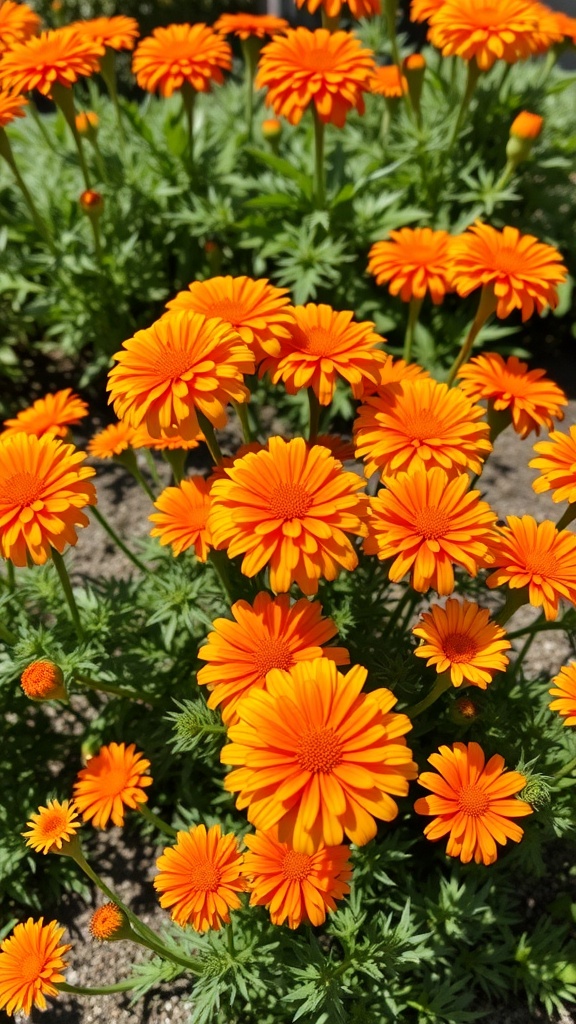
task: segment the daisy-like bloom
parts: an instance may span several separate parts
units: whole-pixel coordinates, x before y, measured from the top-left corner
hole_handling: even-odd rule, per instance
[[[423,831],[432,842],[449,834],[446,852],[450,856],[459,857],[463,863],[475,862],[489,865],[497,860],[497,843],[504,846],[509,838],[516,843],[522,838],[523,830],[510,819],[532,813],[531,805],[514,797],[525,787],[526,779],[519,771],[505,771],[504,759],[496,753],[486,764],[484,753],[478,743],[465,744],[457,742],[451,748],[443,745],[427,759],[438,772],[423,772],[418,779],[419,784],[431,791],[432,795],[418,799],[415,804],[416,813],[435,816]]]
[[[394,559],[389,571],[389,578],[397,583],[410,571],[412,588],[424,594],[431,586],[441,595],[450,595],[454,588],[454,564],[461,566],[473,577],[486,562],[492,537],[492,529],[497,517],[486,502],[480,500],[480,491],[469,491],[470,478],[464,474],[450,480],[443,469],[437,467],[412,474],[405,473],[386,481],[388,487],[371,500],[372,517],[369,523],[369,535],[364,549],[382,560]]]
[[[61,555],[68,544],[75,545],[77,541],[76,528],[88,525],[89,519],[81,510],[87,505],[96,505],[96,494],[93,484],[87,480],[96,473],[92,467],[81,465],[87,455],[49,434],[42,437],[20,433],[0,442],[0,553],[18,566],[26,566],[28,555],[37,564],[44,564],[54,547]]]
[[[559,31],[561,32],[564,38],[569,40],[576,45],[576,17],[571,17],[563,12],[555,11],[556,19]]]
[[[498,59],[512,64],[537,52],[541,44],[539,36],[539,15],[535,4],[529,0],[487,0],[480,4],[475,0],[447,0],[429,15],[428,40],[441,51],[444,56],[456,55],[467,61],[475,60],[481,72],[489,70]]]
[[[119,455],[131,447],[136,431],[131,425],[122,421],[118,421],[109,425],[92,437],[87,446],[87,452],[92,456],[99,459],[109,459]]]
[[[313,103],[318,117],[322,122],[343,127],[348,113],[353,109],[364,112],[363,92],[367,91],[375,69],[372,50],[363,49],[359,40],[351,33],[340,31],[330,33],[326,28],[313,31],[299,27],[287,31],[284,36],[275,38],[263,48],[259,63],[259,69],[255,84],[256,88],[268,88],[266,104],[272,107],[275,113],[295,125],[299,123],[306,109]]]
[[[266,832],[278,824],[278,838],[300,853],[313,854],[321,845],[336,846],[343,842],[344,832],[356,845],[364,845],[377,834],[376,819],[391,821],[397,816],[398,806],[391,796],[405,796],[408,791],[408,780],[415,777],[415,767],[404,737],[412,726],[407,716],[390,712],[397,700],[388,689],[362,693],[368,670],[355,665],[344,677],[330,660],[326,658],[295,664],[290,671],[272,670],[267,677],[266,690],[252,689],[237,706],[239,722],[227,729],[231,742],[222,749],[221,760],[237,767],[225,778],[225,789],[238,793],[236,807],[247,810],[248,820],[258,829]]]
[[[9,1016],[21,1011],[30,1016],[33,1007],[46,1010],[46,996],[53,997],[58,995],[58,983],[66,981],[63,972],[67,967],[64,956],[71,948],[71,944],[60,944],[65,929],[53,921],[45,925],[43,917],[35,922],[31,916],[27,921],[16,925],[11,935],[0,943],[0,1009],[4,1009]]]
[[[459,387],[472,401],[487,400],[496,412],[506,412],[510,417],[514,430],[523,438],[533,431],[538,435],[542,426],[552,429],[554,419],[564,419],[563,406],[569,404],[566,395],[555,383],[546,377],[544,369],[528,370],[528,364],[519,360],[516,356],[510,356],[505,361],[499,353],[488,353],[474,357],[458,370]]]
[[[432,15],[442,7],[446,0],[411,0],[410,11],[410,19],[414,22],[422,22],[428,20]]]
[[[227,548],[229,559],[243,553],[242,573],[251,577],[269,564],[271,589],[277,592],[288,591],[294,581],[306,595],[316,594],[320,577],[334,581],[341,567],[351,571],[357,566],[357,555],[348,534],[365,536],[366,530],[363,520],[366,500],[357,493],[364,485],[356,473],[343,471],[341,463],[332,457],[327,449],[317,445],[309,448],[301,437],[287,442],[279,437],[270,437],[267,450],[236,459],[232,467],[225,470],[227,479],[217,479],[211,487],[212,508],[209,521],[215,548]]]
[[[394,359],[391,355],[386,355],[386,360],[382,366],[380,372],[380,380],[377,387],[370,387],[367,383],[364,388],[364,399],[370,394],[379,392],[386,389],[387,386],[405,382],[409,380],[429,379],[431,374],[416,363],[408,363],[403,359]]]
[[[89,925],[89,929],[93,938],[100,942],[107,941],[117,941],[130,935],[130,929],[125,913],[114,902],[109,902],[96,909],[91,918]]]
[[[357,457],[365,461],[365,475],[370,478],[374,472],[380,472],[382,477],[395,476],[405,471],[410,473],[439,466],[451,477],[470,469],[477,474],[481,472],[483,462],[492,449],[489,438],[489,425],[483,418],[486,412],[480,405],[476,405],[460,392],[430,378],[410,380],[380,388],[377,394],[368,397],[358,411],[358,417],[354,425]]]
[[[270,15],[258,15],[247,13],[237,13],[235,14],[224,14],[220,16],[213,26],[216,31],[224,35],[233,35],[244,41],[253,36],[260,39],[280,33],[289,28],[289,23],[283,18]]]
[[[346,648],[321,646],[337,635],[337,628],[333,620],[322,616],[322,607],[319,603],[301,599],[291,606],[287,594],[273,598],[263,591],[257,595],[252,605],[243,600],[236,602],[230,610],[234,620],[219,618],[213,622],[214,631],[208,635],[207,644],[198,651],[198,658],[209,663],[196,674],[198,684],[207,686],[211,693],[207,704],[211,708],[221,707],[223,721],[227,724],[237,721],[236,709],[239,700],[255,687],[265,689],[267,673],[273,669],[289,670],[298,662],[327,657],[337,665],[349,664],[350,658]]]
[[[217,428],[226,425],[225,406],[232,400],[242,402],[248,400],[250,392],[243,382],[243,375],[254,371],[254,357],[239,335],[225,323],[184,309],[163,318],[123,343],[123,350],[115,354],[116,364],[109,373],[108,391],[117,416],[135,427],[144,424],[149,433],[156,437],[180,435],[186,439],[196,439],[200,431],[197,409]]]
[[[296,0],[297,7],[301,8],[306,4],[307,10],[311,13],[315,13],[321,5],[327,17],[333,18],[340,14],[343,4],[346,3],[352,16],[357,19],[379,15],[381,12],[381,0]]]
[[[293,321],[287,289],[274,287],[267,279],[255,280],[245,276],[234,277],[226,276],[191,283],[188,289],[179,293],[166,305],[169,311],[191,310],[208,318],[219,318],[238,334],[244,343],[252,349],[257,362],[267,354],[275,357],[279,353],[281,340],[288,336],[288,329]]]
[[[170,437],[155,438],[150,435],[146,428],[145,424],[143,424],[135,430],[131,445],[134,449],[143,448],[148,448],[157,451],[167,451],[183,449],[186,450],[192,450],[198,447],[201,441],[205,440],[204,435],[201,433],[194,438],[186,439],[179,434],[175,434]]]
[[[211,533],[207,524],[210,507],[210,485],[201,477],[195,476],[188,479],[183,480],[176,486],[167,487],[153,504],[158,511],[148,517],[151,522],[156,524],[150,532],[151,537],[158,537],[162,546],[170,544],[175,557],[192,547],[199,562],[206,562],[212,543]]]
[[[277,837],[277,829],[245,835],[244,840],[250,851],[244,857],[244,874],[248,879],[251,892],[250,906],[264,906],[269,909],[271,921],[274,925],[281,925],[287,922],[289,928],[296,929],[303,922],[318,926],[325,922],[327,911],[336,911],[336,901],[344,898],[350,891],[347,883],[352,876],[352,869],[349,859],[349,848],[344,845],[322,847],[312,854],[297,852],[287,843],[280,842]]]
[[[104,829],[111,818],[114,825],[120,826],[124,824],[125,808],[137,809],[139,804],[147,802],[148,798],[145,788],[151,785],[153,780],[147,773],[150,763],[136,748],[134,744],[114,743],[102,747],[97,755],[89,759],[85,768],[80,770],[73,788],[75,803],[84,821],[92,821],[95,828]]]
[[[450,247],[452,239],[446,231],[434,231],[429,228],[406,228],[389,232],[389,241],[377,242],[370,248],[368,270],[375,278],[377,284],[387,284],[392,295],[399,295],[403,302],[408,302],[412,299],[423,299],[428,292],[434,304],[441,304],[446,293],[452,290]]]
[[[0,129],[4,128],[16,118],[25,116],[24,108],[29,101],[24,97],[19,95],[14,95],[8,92],[0,91]]]
[[[208,829],[203,825],[197,825],[188,832],[178,831],[176,845],[165,848],[157,863],[159,872],[154,879],[154,886],[160,894],[160,906],[170,909],[172,919],[182,927],[189,925],[196,931],[220,930],[222,923],[230,923],[230,910],[240,909],[241,903],[238,894],[247,890],[247,884],[242,875],[243,856],[233,833],[222,835],[220,825],[215,825]]]
[[[73,27],[84,37],[95,41],[105,47],[114,50],[132,50],[139,35],[138,23],[134,18],[122,15],[110,17],[101,17],[73,23]]]
[[[550,432],[548,441],[538,442],[534,447],[535,451],[539,453],[539,457],[530,461],[529,467],[540,470],[540,476],[531,484],[536,493],[543,493],[552,489],[552,500],[556,502],[567,501],[571,503],[576,502],[576,426],[571,426],[567,435],[559,431]]]
[[[396,65],[390,65],[386,66],[377,66],[373,76],[370,80],[369,85],[369,91],[373,94],[379,95],[389,98],[399,98],[408,91],[408,83],[405,77]]]
[[[413,634],[425,641],[414,652],[418,657],[427,658],[427,666],[435,666],[437,673],[449,672],[452,684],[457,687],[465,683],[486,689],[495,673],[505,670],[509,660],[503,652],[511,648],[511,643],[506,639],[505,629],[490,620],[489,610],[481,608],[474,602],[449,598],[444,607],[433,605],[430,610],[422,615],[419,624],[412,629]]]
[[[39,853],[47,854],[61,852],[64,845],[69,843],[75,836],[81,826],[75,806],[68,800],[61,802],[57,800],[49,800],[46,806],[40,806],[37,812],[31,813],[31,819],[27,823],[30,831],[21,833],[26,840],[26,844]]]
[[[21,411],[14,418],[8,419],[4,422],[4,429],[0,434],[0,439],[3,440],[14,435],[24,433],[41,437],[48,433],[55,437],[65,438],[70,427],[79,424],[82,418],[88,416],[88,405],[69,388],[53,393],[36,400],[33,405]]]
[[[361,398],[365,385],[374,386],[381,380],[381,370],[388,356],[377,347],[386,340],[374,332],[372,322],[354,322],[352,311],[337,311],[324,304],[309,304],[292,308],[294,323],[288,327],[288,337],[282,339],[280,357],[265,359],[260,368],[261,375],[269,371],[273,383],[283,382],[289,394],[295,394],[302,388],[311,386],[321,405],[329,405],[333,399],[338,377],[342,378],[350,385],[354,398]]]
[[[23,42],[40,32],[41,19],[27,4],[8,0],[4,0],[0,4],[0,55],[12,48],[17,43]]]
[[[489,588],[499,587],[506,584],[512,589],[528,588],[528,601],[534,607],[543,607],[546,619],[553,620],[557,618],[561,597],[576,605],[576,535],[567,530],[558,531],[554,523],[548,520],[539,523],[531,516],[525,515],[520,518],[515,516],[507,517],[507,526],[499,527],[493,536],[490,549],[495,570],[486,581]]]
[[[543,124],[543,118],[539,115],[525,111],[521,111],[516,117],[512,123],[510,129],[510,135],[516,136],[523,140],[534,140],[540,135]]]
[[[162,96],[169,97],[186,84],[197,92],[209,92],[213,82],[220,84],[224,82],[223,71],[232,69],[232,52],[228,44],[222,36],[204,23],[191,24],[175,24],[154,29],[153,34],[139,43],[134,53],[132,68],[139,86],[150,92],[160,91]]]
[[[28,665],[22,673],[20,682],[22,690],[29,699],[36,700],[64,699],[67,695],[62,670],[53,662],[45,660],[37,660]]]
[[[38,36],[17,44],[3,56],[0,67],[0,81],[3,87],[21,93],[37,90],[44,95],[50,97],[55,83],[68,89],[81,77],[88,77],[99,70],[100,61],[104,53],[104,47],[96,41],[83,37],[76,31],[69,28],[44,31]]]
[[[564,666],[552,680],[552,687],[548,692],[553,696],[558,698],[550,703],[549,708],[557,712],[565,719],[564,726],[576,726],[576,662],[571,662],[568,666]]]

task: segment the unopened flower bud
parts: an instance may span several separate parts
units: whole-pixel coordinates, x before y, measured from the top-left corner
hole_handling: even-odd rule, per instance
[[[263,137],[268,140],[273,140],[277,139],[281,136],[283,129],[282,122],[276,118],[271,118],[263,120],[261,127]]]
[[[506,156],[509,163],[515,168],[529,156],[535,141],[540,135],[543,124],[543,118],[539,115],[525,111],[521,111],[514,120],[510,128],[510,135],[506,149]]]
[[[470,722],[478,718],[480,711],[479,705],[471,698],[467,696],[461,696],[454,702],[452,718],[460,724],[466,722]]]
[[[132,929],[124,911],[114,903],[108,902],[96,910],[91,918],[89,926],[91,936],[99,941],[118,941],[132,938]]]
[[[417,114],[420,112],[420,103],[426,67],[426,59],[419,53],[415,53],[406,57],[402,64],[402,72],[408,83],[408,88],[412,104]]]
[[[81,195],[79,201],[82,209],[89,217],[99,217],[103,211],[104,201],[102,196],[99,192],[92,190],[85,190]]]
[[[21,688],[28,698],[35,701],[58,700],[67,700],[68,696],[62,671],[56,664],[47,660],[39,660],[28,665],[21,675]]]
[[[551,795],[550,785],[545,781],[544,777],[539,775],[528,776],[526,784],[520,795],[521,798],[530,804],[537,810],[542,809],[550,803]]]
[[[92,111],[85,111],[77,114],[75,118],[76,129],[80,135],[87,136],[91,136],[97,131],[99,124],[99,119],[97,114]]]

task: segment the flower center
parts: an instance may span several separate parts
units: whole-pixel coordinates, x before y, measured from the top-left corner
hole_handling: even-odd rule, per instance
[[[309,354],[321,357],[330,356],[332,353],[334,345],[334,339],[330,331],[320,326],[315,326],[306,331],[304,338],[304,343],[305,349]]]
[[[32,473],[24,471],[13,476],[4,482],[3,488],[2,503],[15,506],[25,507],[29,506],[38,500],[42,494],[44,489],[44,479]]]
[[[167,380],[177,380],[185,373],[190,370],[194,362],[194,358],[191,352],[186,349],[181,349],[165,348],[160,355],[157,356],[154,365],[154,369],[160,379]]]
[[[272,491],[269,501],[269,510],[273,519],[288,520],[295,518],[301,519],[306,515],[312,504],[312,497],[300,483],[284,482],[279,485]]]
[[[51,838],[55,839],[63,835],[66,830],[67,822],[66,815],[57,809],[44,814],[40,823],[39,830],[45,838]]]
[[[185,526],[191,531],[200,531],[205,529],[209,511],[209,506],[207,505],[186,511],[186,519]]]
[[[220,870],[208,860],[200,860],[192,868],[189,875],[189,885],[192,891],[214,892],[218,888],[220,881]]]
[[[20,962],[18,967],[19,979],[23,984],[29,984],[40,979],[44,966],[44,957],[38,952],[29,952]]]
[[[294,663],[294,659],[289,645],[285,640],[275,637],[268,637],[259,641],[253,654],[254,667],[260,678],[265,678],[268,672],[272,669],[279,669],[288,670]]]
[[[467,815],[474,817],[478,817],[484,814],[488,809],[490,802],[489,795],[475,783],[462,788],[458,801],[460,810]]]
[[[109,769],[99,776],[98,783],[98,788],[101,793],[108,797],[112,797],[119,796],[127,786],[129,777],[127,770],[123,767],[118,767]]]
[[[519,274],[523,276],[523,266],[521,254],[515,249],[504,247],[494,253],[493,262],[494,269],[504,274]]]
[[[558,568],[558,561],[552,553],[537,551],[527,554],[525,559],[526,569],[534,577],[550,578],[556,576]]]
[[[310,873],[312,866],[312,857],[289,849],[284,858],[282,864],[282,872],[286,880],[291,881],[303,881]]]
[[[446,657],[453,663],[464,663],[471,662],[477,654],[478,649],[476,644],[472,638],[466,633],[455,633],[447,635],[443,642],[443,650]]]
[[[418,448],[422,441],[440,436],[441,432],[441,426],[439,421],[435,414],[429,409],[421,409],[406,417],[404,421],[403,432],[412,439],[413,446]]]
[[[450,517],[446,512],[436,506],[430,506],[422,508],[418,511],[415,517],[415,530],[427,539],[436,539],[444,536],[449,529],[450,525]]]
[[[304,734],[299,740],[297,750],[297,759],[303,769],[312,773],[319,773],[330,774],[341,761],[341,743],[333,728],[325,727],[319,730],[314,730]]]
[[[302,55],[302,62],[305,68],[313,72],[328,72],[333,71],[338,64],[339,59],[338,55],[325,48],[316,48]]]
[[[245,319],[247,314],[246,310],[241,303],[229,298],[224,298],[213,302],[207,310],[205,315],[208,317],[217,317],[231,324],[235,327],[242,323]]]
[[[508,400],[518,397],[525,398],[527,389],[525,376],[517,376],[508,372],[504,373],[498,381],[498,396]]]
[[[123,922],[121,911],[115,904],[109,903],[98,908],[94,913],[90,922],[90,931],[94,938],[101,940],[109,939],[121,926]]]

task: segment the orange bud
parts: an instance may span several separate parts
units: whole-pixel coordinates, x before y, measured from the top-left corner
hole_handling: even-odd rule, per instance
[[[479,713],[479,708],[476,702],[470,698],[464,696],[459,698],[455,702],[455,709],[459,716],[467,720],[472,720],[478,717]]]
[[[414,53],[403,59],[403,71],[422,71],[427,67],[425,57],[420,53]]]
[[[272,140],[278,139],[282,133],[283,127],[281,121],[275,118],[264,119],[261,126],[262,134],[265,139]]]
[[[81,207],[89,216],[100,215],[103,209],[104,200],[102,196],[99,192],[92,190],[85,190],[81,195],[79,201]]]
[[[99,119],[96,113],[92,111],[88,111],[78,113],[75,118],[76,129],[80,135],[88,135],[97,130],[99,123]]]
[[[39,701],[68,699],[62,671],[57,665],[50,661],[44,660],[37,660],[26,667],[21,676],[21,687],[26,696],[32,700]]]
[[[534,140],[540,135],[543,124],[543,118],[539,115],[531,113],[527,111],[521,111],[514,120],[510,128],[510,135],[525,140]]]
[[[89,925],[91,936],[100,941],[116,941],[132,937],[132,931],[125,913],[115,903],[109,902],[96,909],[92,916]]]

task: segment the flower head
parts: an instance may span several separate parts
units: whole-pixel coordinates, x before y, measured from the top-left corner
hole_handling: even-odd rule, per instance
[[[36,90],[50,98],[55,83],[68,89],[81,77],[89,77],[99,69],[100,60],[104,53],[104,48],[97,42],[83,37],[75,30],[68,28],[44,31],[38,36],[16,44],[4,55],[0,67],[0,78],[3,88],[19,93]]]
[[[18,566],[26,566],[28,554],[35,564],[45,564],[53,546],[61,554],[68,544],[75,545],[77,541],[76,528],[88,525],[89,519],[81,510],[87,505],[96,505],[96,494],[93,484],[87,481],[96,472],[93,468],[81,465],[87,455],[60,440],[48,435],[41,437],[21,433],[0,442],[0,553]]]
[[[268,564],[270,568],[270,586],[276,592],[288,591],[293,581],[308,595],[317,593],[319,578],[335,579],[341,567],[351,571],[357,564],[357,554],[347,534],[364,536],[366,531],[362,518],[366,501],[357,493],[364,485],[355,473],[343,471],[341,463],[334,459],[326,448],[316,445],[310,449],[301,437],[287,442],[278,437],[271,437],[265,450],[235,460],[233,466],[225,471],[227,479],[217,479],[212,486],[212,507],[209,523],[216,548],[227,548],[230,559],[243,553],[242,573],[252,577]]]
[[[324,846],[310,854],[298,852],[288,844],[279,841],[276,828],[271,831],[245,835],[244,840],[250,851],[245,855],[243,873],[248,879],[251,893],[250,906],[266,906],[269,910],[273,925],[281,925],[287,922],[289,928],[296,929],[303,922],[318,926],[325,922],[327,911],[336,911],[336,901],[345,897],[349,892],[348,882],[352,876],[348,847],[344,845],[328,847]]]
[[[29,103],[25,97],[8,92],[0,91],[0,129],[4,128],[16,118],[25,116],[24,107]]]
[[[60,944],[65,929],[53,921],[45,925],[43,917],[35,922],[31,916],[26,922],[17,924],[11,935],[0,943],[0,1009],[4,1009],[9,1016],[21,1011],[29,1015],[34,1007],[46,1009],[46,996],[58,996],[58,983],[65,981],[63,972],[68,966],[63,957],[71,948],[71,944]]]
[[[332,33],[325,29],[319,29],[313,32],[303,27],[288,30],[284,36],[275,38],[263,48],[255,87],[268,89],[266,102],[277,115],[286,117],[292,124],[298,124],[307,108],[313,103],[320,121],[343,127],[348,113],[353,109],[364,112],[363,92],[367,91],[375,68],[372,51],[363,48],[360,42],[353,34],[340,31]]]
[[[443,6],[446,0],[411,0],[410,9],[410,19],[414,22],[422,22],[427,20],[437,11]]]
[[[528,588],[528,600],[533,607],[543,607],[547,621],[557,618],[561,597],[576,605],[576,535],[567,530],[558,531],[554,523],[548,520],[539,523],[531,516],[525,515],[520,518],[515,516],[507,517],[507,526],[499,527],[494,534],[490,549],[495,570],[486,581],[488,587],[493,588],[506,584],[512,589]]]
[[[84,37],[95,41],[104,47],[114,50],[132,50],[139,35],[138,23],[134,18],[122,15],[110,17],[100,17],[74,23],[73,27]]]
[[[208,706],[213,709],[220,705],[224,723],[237,722],[236,710],[239,700],[254,688],[265,688],[267,673],[273,669],[289,670],[298,662],[327,657],[338,665],[348,664],[350,659],[346,648],[322,646],[337,634],[337,628],[332,619],[323,617],[321,604],[303,598],[291,605],[287,594],[273,598],[263,591],[257,595],[252,605],[243,600],[235,602],[230,610],[234,620],[219,618],[213,623],[214,631],[209,634],[207,644],[199,650],[198,657],[207,663],[197,674],[197,682],[211,690]]]
[[[389,98],[399,98],[408,91],[408,83],[405,77],[401,72],[397,65],[388,65],[386,66],[377,66],[373,76],[370,80],[369,85],[369,90],[372,94],[379,95]]]
[[[153,504],[158,511],[148,517],[151,522],[156,524],[150,532],[151,536],[158,537],[161,545],[171,544],[175,557],[193,546],[197,560],[203,562],[207,560],[212,541],[211,534],[207,524],[210,507],[210,485],[201,477],[196,476],[183,480],[176,486],[167,487]]]
[[[370,248],[368,270],[376,279],[377,284],[387,283],[392,295],[400,295],[401,300],[407,302],[413,299],[423,299],[429,293],[434,304],[441,303],[446,293],[452,290],[450,279],[451,268],[450,255],[450,237],[446,231],[434,231],[429,228],[403,228],[389,232],[390,241],[377,242]]]
[[[30,830],[21,834],[26,838],[26,844],[37,852],[45,854],[62,852],[64,846],[72,840],[81,826],[75,806],[68,800],[61,802],[54,800],[49,800],[46,807],[40,806],[37,812],[31,813],[31,820],[27,822]]]
[[[91,189],[87,189],[82,192],[79,198],[79,204],[84,213],[93,218],[98,218],[103,211],[104,205],[104,200],[103,195],[99,192]]]
[[[203,825],[197,825],[188,832],[178,831],[176,845],[165,848],[163,853],[157,861],[159,872],[154,879],[154,886],[160,894],[160,906],[170,909],[172,919],[182,927],[189,925],[196,931],[220,930],[222,923],[230,923],[230,910],[240,909],[241,904],[238,894],[246,890],[247,885],[242,876],[243,857],[239,850],[238,841],[232,832],[222,836],[220,825],[215,825],[208,829]]]
[[[74,801],[84,820],[93,822],[94,827],[104,829],[110,819],[116,826],[122,826],[124,822],[125,808],[136,809],[140,803],[147,802],[148,796],[144,789],[152,784],[152,778],[146,774],[150,764],[136,748],[134,744],[114,743],[102,747],[97,755],[88,760],[86,767],[80,770],[74,785]]]
[[[232,68],[232,51],[222,36],[204,23],[191,24],[175,24],[154,29],[153,34],[139,43],[134,53],[132,68],[139,86],[150,92],[160,91],[161,95],[168,97],[185,85],[198,92],[210,92],[212,83],[223,84],[223,71]]]
[[[79,398],[70,387],[38,399],[29,407],[18,413],[15,418],[7,419],[4,423],[4,429],[0,434],[0,440],[23,433],[40,437],[50,433],[53,437],[65,438],[70,427],[79,424],[82,418],[88,416],[88,407],[85,401]]]
[[[0,5],[0,55],[11,48],[17,43],[23,42],[39,33],[41,26],[41,19],[27,4],[8,0],[4,0]]]
[[[539,115],[525,111],[521,111],[515,118],[510,127],[510,135],[516,136],[523,140],[535,140],[540,135],[543,124],[543,118]]]
[[[552,687],[548,692],[557,699],[549,703],[550,710],[558,712],[564,719],[564,726],[576,726],[576,662],[572,662],[568,665],[563,667],[558,674],[552,680]]]
[[[453,747],[443,746],[427,759],[439,772],[423,772],[418,779],[419,784],[431,791],[432,795],[418,799],[414,805],[418,814],[435,816],[423,832],[432,842],[449,834],[447,852],[449,856],[459,857],[464,864],[473,861],[489,865],[497,860],[497,843],[505,845],[508,839],[519,842],[524,831],[509,819],[532,814],[532,807],[524,801],[512,798],[526,785],[526,778],[518,772],[505,772],[504,759],[496,753],[485,765],[485,755],[477,742],[466,744],[456,742]]]
[[[386,354],[386,359],[381,368],[380,373],[380,380],[378,386],[372,387],[366,384],[364,390],[364,399],[369,394],[376,393],[377,395],[381,391],[386,391],[387,386],[420,379],[429,379],[431,374],[416,363],[407,363],[402,359],[395,359],[391,356]]]
[[[284,382],[288,394],[295,394],[302,388],[311,387],[322,405],[329,405],[333,398],[338,378],[342,378],[350,385],[354,398],[361,398],[365,386],[375,386],[381,381],[381,370],[388,356],[377,347],[386,340],[373,331],[374,324],[369,321],[358,323],[353,320],[354,314],[350,311],[339,312],[324,304],[309,303],[305,306],[297,306],[292,309],[293,323],[288,327],[287,336],[282,339],[279,357],[268,358],[261,365],[260,374],[269,371],[273,383]]]
[[[381,12],[381,0],[296,0],[297,7],[301,8],[306,4],[307,10],[313,14],[322,6],[322,8],[328,17],[337,17],[341,12],[342,7],[345,2],[348,5],[351,16],[357,19],[379,15]]]
[[[540,456],[530,461],[529,466],[540,471],[540,476],[533,481],[532,486],[536,493],[542,493],[552,489],[552,500],[556,502],[567,501],[571,503],[576,502],[576,426],[569,427],[569,434],[565,434],[559,431],[552,431],[547,441],[538,442],[533,448]]]
[[[489,610],[481,608],[474,602],[449,598],[444,607],[433,605],[429,611],[422,614],[420,622],[411,631],[424,641],[414,652],[418,657],[427,658],[427,666],[435,666],[437,673],[449,672],[452,684],[457,687],[465,683],[486,689],[494,674],[505,670],[509,660],[503,652],[511,647],[503,628],[490,620]]]
[[[553,309],[558,303],[557,286],[566,279],[567,272],[559,252],[553,247],[540,242],[533,235],[521,235],[517,228],[507,226],[500,232],[488,225],[477,222],[463,234],[454,238],[451,244],[452,268],[452,283],[459,295],[465,297],[481,286],[492,286],[496,302],[496,316],[506,318],[516,309],[521,310],[523,322],[536,311],[540,314],[549,306]]]
[[[108,391],[117,416],[135,427],[145,424],[147,431],[154,437],[181,435],[186,439],[196,439],[200,431],[196,410],[200,411],[217,428],[226,424],[225,406],[232,400],[244,402],[250,394],[243,382],[243,375],[254,371],[253,355],[236,332],[226,323],[184,310],[163,318],[123,343],[123,350],[115,354],[116,364],[109,373]]]
[[[130,925],[125,914],[114,902],[109,902],[97,908],[90,919],[89,929],[93,938],[99,941],[116,941],[123,938],[128,937]]]
[[[29,664],[22,673],[20,682],[22,690],[29,699],[38,700],[64,699],[67,695],[62,670],[53,662],[45,660],[38,660]]]
[[[87,446],[87,452],[96,459],[110,459],[121,454],[132,445],[136,431],[131,425],[122,421],[118,421],[107,426],[92,437]]]
[[[475,576],[480,566],[485,564],[496,516],[485,501],[479,501],[480,491],[469,491],[469,477],[464,474],[450,480],[443,469],[435,467],[410,474],[405,473],[386,481],[386,489],[371,501],[372,516],[369,525],[369,536],[365,544],[367,553],[375,553],[380,560],[394,559],[389,571],[390,580],[398,582],[410,571],[412,588],[425,593],[431,586],[441,595],[450,595],[454,588],[454,564],[463,566],[470,575]]]
[[[234,35],[242,40],[254,37],[260,39],[280,33],[289,28],[289,23],[283,18],[271,15],[258,15],[243,12],[232,14],[222,14],[214,24],[214,30],[224,35]]]
[[[442,50],[444,56],[456,55],[467,61],[475,59],[480,71],[488,71],[497,60],[503,60],[510,65],[540,50],[539,21],[536,5],[530,0],[486,0],[479,4],[477,0],[447,0],[430,13],[428,39],[435,46]]]
[[[567,396],[554,382],[548,379],[542,369],[528,370],[528,365],[512,355],[505,360],[499,353],[489,353],[476,356],[458,370],[459,388],[472,400],[488,400],[496,412],[508,412],[515,431],[523,438],[533,431],[538,435],[542,426],[552,429],[553,418],[562,419],[564,415],[561,407],[568,404]]]

